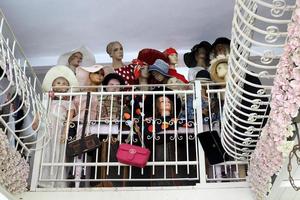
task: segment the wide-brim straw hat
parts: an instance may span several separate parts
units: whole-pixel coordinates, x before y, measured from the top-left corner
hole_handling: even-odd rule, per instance
[[[78,87],[79,85],[78,81],[73,71],[68,67],[64,65],[58,65],[53,67],[46,73],[46,74],[44,79],[42,85],[43,90],[47,92],[51,90],[53,81],[57,78],[62,77],[66,79],[69,83],[69,86],[72,87]],[[77,91],[78,89],[74,88],[73,91]]]
[[[82,53],[83,57],[82,61],[80,65],[83,66],[91,66],[95,64],[96,62],[95,56],[94,55],[91,50],[84,46],[79,47],[81,48],[74,49],[69,52],[65,53],[60,56],[58,60],[57,65],[69,65],[68,61],[71,55],[77,52],[78,52]]]
[[[218,65],[222,63],[227,63],[228,65],[228,57],[224,58],[226,57],[222,58],[216,59],[215,58],[211,65],[210,69],[210,73],[211,79],[215,82],[220,83],[225,82],[224,78],[221,78],[217,76],[217,72],[215,71],[218,69],[216,69]]]

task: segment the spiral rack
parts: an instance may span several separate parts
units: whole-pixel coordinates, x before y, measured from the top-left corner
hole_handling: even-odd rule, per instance
[[[26,157],[32,152],[43,147],[47,143],[49,136],[49,130],[47,130],[48,122],[45,108],[42,104],[42,99],[43,97],[41,85],[25,56],[21,48],[9,26],[2,12],[0,10],[0,92],[0,96],[2,100],[0,103],[0,123],[1,127],[10,140],[13,146],[20,151],[20,153]],[[36,129],[31,128],[35,122]]]
[[[232,26],[232,36],[226,87],[222,128],[222,143],[227,153],[237,159],[248,159],[255,147],[261,131],[268,117],[270,95],[274,77],[276,73],[276,68],[286,40],[287,34],[287,25],[291,20],[291,16],[295,6],[295,0],[236,0]]]

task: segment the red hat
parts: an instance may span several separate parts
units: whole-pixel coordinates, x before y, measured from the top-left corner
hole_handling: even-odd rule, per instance
[[[139,53],[137,59],[146,63],[149,65],[153,65],[154,63],[157,59],[161,59],[168,63],[169,65],[169,59],[161,52],[157,50],[153,49],[142,49]]]
[[[178,54],[176,50],[175,49],[170,47],[171,48],[166,49],[163,53],[167,56],[168,56],[175,53],[176,54]]]

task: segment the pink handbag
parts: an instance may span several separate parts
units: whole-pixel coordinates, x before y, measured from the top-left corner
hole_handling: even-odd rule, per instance
[[[116,154],[117,160],[121,163],[126,164],[137,167],[144,168],[146,165],[149,159],[150,155],[150,151],[149,149],[134,145],[123,143],[124,144],[120,144],[118,149],[117,152],[117,156]]]

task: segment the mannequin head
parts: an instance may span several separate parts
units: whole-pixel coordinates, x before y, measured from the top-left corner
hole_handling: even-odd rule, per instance
[[[89,78],[93,86],[94,85],[100,85],[102,82],[104,78],[104,76],[105,74],[103,69],[100,70],[96,72],[90,72],[89,74]]]
[[[184,84],[183,82],[175,77],[171,77],[173,78],[169,78],[167,82],[167,84],[170,84],[170,86],[168,86],[170,89],[175,90],[179,90],[184,88],[184,87],[176,85],[177,84]]]
[[[83,54],[80,52],[76,52],[74,53],[69,57],[68,62],[70,66],[74,66],[75,68],[79,66],[81,63],[83,58]]]
[[[177,51],[173,48],[169,48],[167,49],[162,53],[164,53],[167,58],[168,56],[170,67],[171,68],[175,68],[175,66],[178,62],[178,55]]]
[[[65,87],[70,86],[70,85],[67,79],[63,77],[59,77],[55,79],[52,84],[53,90],[55,92],[57,92],[64,93],[68,91],[68,88],[55,88],[58,87]]]
[[[123,47],[121,43],[117,41],[112,41],[114,42],[111,42],[107,45],[106,50],[106,51],[114,61],[115,60],[121,61],[123,58]]]
[[[225,78],[227,74],[228,68],[228,64],[226,63],[221,63],[217,65],[217,69],[216,67],[218,77],[222,78],[226,79]]]
[[[125,85],[125,81],[124,80],[121,76],[116,73],[111,73],[105,76],[103,81],[102,84],[104,86],[109,86],[104,89],[105,90],[109,92],[113,92],[120,91],[120,87],[118,87],[116,86]]]
[[[140,77],[143,78],[147,79],[149,77],[148,66],[149,65],[143,65],[142,67],[141,65],[140,72]]]
[[[218,55],[225,55],[225,56],[229,54],[230,50],[229,50],[230,48],[228,44],[218,44],[214,47],[213,52],[216,58]]]
[[[195,53],[195,58],[197,65],[197,66],[201,66],[206,67],[208,66],[207,61],[207,55],[208,53],[204,47],[200,47],[200,49],[199,47]]]
[[[111,79],[110,81],[109,79],[107,86],[110,86],[106,88],[106,91],[111,92],[115,92],[120,91],[120,88],[117,86],[120,86],[120,84],[119,80],[115,79]]]
[[[224,55],[225,56],[229,55],[230,51],[230,41],[231,43],[230,39],[224,37],[220,37],[219,39],[218,37],[212,45],[212,57],[216,58],[217,57],[220,55]]]
[[[228,64],[227,59],[223,59],[223,60],[216,61],[216,62],[212,64],[211,71],[211,76],[212,80],[219,83],[226,82],[228,69]]]
[[[156,108],[156,116],[171,116],[172,110],[173,112],[172,102],[167,96],[163,97],[165,96],[161,96],[157,98],[155,102]]]

